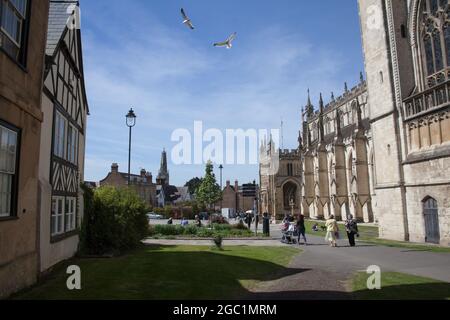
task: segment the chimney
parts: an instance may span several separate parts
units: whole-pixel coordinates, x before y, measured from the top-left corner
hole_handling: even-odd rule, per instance
[[[227,179],[226,184],[226,188],[230,187],[231,184],[229,179],[228,181]]]
[[[141,169],[140,173],[141,177],[145,177],[146,175],[146,170],[145,169]]]
[[[238,180],[235,180],[235,191],[238,192],[239,190],[239,185]]]
[[[147,172],[146,174],[147,180],[148,178],[148,183],[152,184],[153,183],[152,179],[153,177],[151,172]]]
[[[111,167],[111,172],[114,173],[118,173],[119,169],[119,167],[117,163],[113,163]]]

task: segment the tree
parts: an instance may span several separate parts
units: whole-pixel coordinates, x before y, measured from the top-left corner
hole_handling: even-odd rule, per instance
[[[211,161],[208,161],[207,165],[206,163],[205,175],[201,183],[197,189],[195,195],[198,202],[202,204],[206,205],[210,208],[217,202],[222,199],[222,192],[216,180],[215,176],[213,172],[213,165]]]
[[[188,187],[188,190],[189,192],[192,196],[195,195],[198,188],[202,182],[203,179],[201,178],[195,177],[188,181],[185,185],[185,187]]]

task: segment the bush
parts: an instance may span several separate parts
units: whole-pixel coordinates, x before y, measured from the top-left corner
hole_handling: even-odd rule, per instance
[[[234,227],[228,224],[221,224],[213,223],[213,229],[219,231],[230,231]]]
[[[214,224],[229,224],[227,220],[225,220],[225,219],[222,215],[214,214],[211,217],[211,223]]]
[[[222,247],[223,239],[221,235],[218,235],[214,237],[213,241],[216,246],[218,249],[222,249]]]
[[[245,223],[241,220],[236,226],[235,228],[239,230],[248,230],[248,227],[244,224]]]
[[[131,249],[139,245],[141,240],[146,236],[148,231],[147,208],[145,204],[134,191],[126,188],[103,187],[91,193],[85,190],[85,215],[80,236],[80,249],[82,253],[93,254],[103,254],[113,252],[119,252]]]
[[[172,236],[181,235],[184,233],[184,229],[182,226],[178,225],[155,225],[151,227],[153,229],[155,234],[166,236]]]

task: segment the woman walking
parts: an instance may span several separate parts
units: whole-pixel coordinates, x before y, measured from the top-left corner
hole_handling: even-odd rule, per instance
[[[345,223],[346,230],[348,237],[350,246],[353,247],[355,247],[356,243],[355,242],[355,234],[358,238],[359,237],[359,233],[358,229],[357,222],[353,217],[352,215],[349,215],[348,218]]]
[[[331,247],[337,247],[336,239],[337,239],[339,234],[339,230],[337,222],[332,214],[326,222],[326,225],[327,231],[325,239],[329,242]]]
[[[307,240],[305,234],[306,230],[305,227],[304,216],[302,215],[300,215],[298,220],[297,223],[298,240],[297,242],[300,246],[300,242],[301,236],[302,236],[304,240],[304,244],[307,245]]]

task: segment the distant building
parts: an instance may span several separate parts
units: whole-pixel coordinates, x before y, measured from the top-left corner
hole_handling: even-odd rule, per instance
[[[179,197],[176,201],[176,203],[183,202],[188,202],[193,200],[193,198],[189,191],[189,188],[187,187],[177,187]]]
[[[163,207],[167,205],[171,205],[175,204],[175,202],[179,201],[181,195],[177,187],[170,184],[168,167],[167,162],[167,154],[164,149],[161,155],[161,162],[160,167],[156,181],[157,187],[156,191],[157,203],[159,207]]]
[[[233,187],[230,182],[231,181],[226,181],[226,185],[223,191],[223,200],[216,203],[216,207],[221,208],[219,207],[225,208],[232,209],[237,212],[245,212],[253,209],[254,205],[254,198],[244,197],[242,190],[242,186],[239,186],[239,182],[236,180]]]
[[[152,174],[144,169],[141,169],[140,175],[130,174],[130,187],[134,189],[139,196],[150,206],[158,206],[157,193],[157,189],[156,184],[153,183],[152,179]],[[124,187],[128,186],[128,173],[119,172],[119,167],[117,163],[113,163],[111,167],[111,171],[106,178],[100,181],[100,186],[105,186]]]

